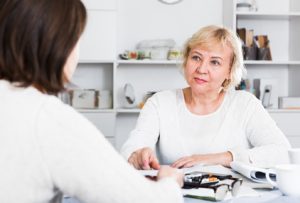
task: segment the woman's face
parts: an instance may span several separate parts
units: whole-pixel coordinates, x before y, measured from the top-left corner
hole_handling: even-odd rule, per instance
[[[77,42],[77,43],[70,54],[64,67],[64,74],[66,81],[67,82],[71,81],[72,76],[75,71],[76,68],[78,63],[79,57],[79,42]]]
[[[202,94],[217,92],[219,91],[225,79],[229,79],[230,77],[231,62],[232,54],[232,50],[229,46],[225,45],[224,47],[216,45],[217,46],[211,47],[209,49],[199,46],[194,47],[190,51],[184,71],[185,77],[192,90],[193,91]]]

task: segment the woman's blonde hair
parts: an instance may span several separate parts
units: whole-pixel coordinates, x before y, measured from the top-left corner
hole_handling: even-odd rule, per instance
[[[232,48],[232,55],[229,81],[225,82],[228,84],[222,88],[225,90],[229,89],[230,87],[234,87],[238,85],[243,77],[246,73],[246,70],[243,63],[242,45],[241,41],[235,33],[229,29],[224,27],[214,26],[216,25],[212,25],[201,28],[198,32],[194,33],[192,37],[188,39],[184,46],[183,51],[183,62],[182,66],[185,68],[188,58],[190,52],[193,48],[197,46],[201,46],[206,48],[215,47],[215,45],[220,45],[224,47],[226,45]]]

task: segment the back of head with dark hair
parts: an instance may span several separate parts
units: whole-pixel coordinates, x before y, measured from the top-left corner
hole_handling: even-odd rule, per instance
[[[63,69],[68,57],[79,39],[84,29],[86,22],[86,9],[80,0],[0,0],[0,79],[7,80],[19,86],[25,87],[33,85],[39,89],[49,94],[56,94],[64,88],[64,76]]]

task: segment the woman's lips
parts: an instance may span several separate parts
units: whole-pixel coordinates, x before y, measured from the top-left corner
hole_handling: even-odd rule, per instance
[[[197,84],[202,84],[207,83],[207,80],[206,80],[199,78],[194,78],[194,80],[195,80]]]

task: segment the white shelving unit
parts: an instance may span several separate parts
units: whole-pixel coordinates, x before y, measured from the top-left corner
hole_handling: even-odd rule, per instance
[[[248,79],[252,80],[255,78],[265,80],[272,84],[276,95],[276,104],[272,109],[268,109],[270,115],[274,118],[278,125],[288,137],[293,146],[300,146],[300,126],[294,122],[294,119],[298,121],[300,120],[300,110],[288,110],[278,109],[277,104],[277,96],[300,96],[300,54],[299,50],[300,44],[300,1],[296,0],[256,0],[258,5],[258,11],[240,12],[236,10],[236,0],[225,0],[223,6],[224,24],[234,30],[240,28],[253,29],[255,35],[268,35],[270,42],[272,61],[245,61],[245,65],[248,73]]]

